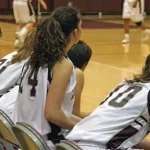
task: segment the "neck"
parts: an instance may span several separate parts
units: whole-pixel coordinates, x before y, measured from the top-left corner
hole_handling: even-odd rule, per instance
[[[66,52],[66,55],[69,50],[73,45],[72,43],[68,43],[66,47],[66,49],[65,54]]]

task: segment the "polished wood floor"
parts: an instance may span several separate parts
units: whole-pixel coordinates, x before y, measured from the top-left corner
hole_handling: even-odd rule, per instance
[[[141,42],[141,31],[138,29],[131,29],[131,43],[122,46],[121,41],[124,37],[123,29],[87,29],[83,31],[82,37],[81,39],[87,42],[91,47],[93,51],[93,55],[85,71],[85,85],[82,96],[82,103],[81,107],[82,111],[90,111],[94,110],[107,95],[111,90],[125,78],[131,78],[133,73],[140,72],[143,65],[146,57],[150,52],[150,39],[148,42],[144,43]],[[14,50],[13,43],[15,39],[15,31],[16,25],[5,23],[0,23],[3,30],[3,36],[0,40],[0,58],[10,52]],[[116,22],[121,23],[121,20],[106,20],[109,22]],[[150,25],[150,20],[146,20],[145,24]]]

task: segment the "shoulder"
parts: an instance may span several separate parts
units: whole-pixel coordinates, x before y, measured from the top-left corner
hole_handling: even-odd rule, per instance
[[[72,73],[73,69],[73,64],[67,59],[65,58],[61,61],[56,63],[53,68],[52,70],[55,71],[63,72],[67,72]]]
[[[76,79],[77,78],[84,78],[84,75],[82,70],[78,68],[75,68]]]
[[[75,68],[75,71],[77,84],[83,85],[84,83],[84,75],[83,71],[78,68]]]

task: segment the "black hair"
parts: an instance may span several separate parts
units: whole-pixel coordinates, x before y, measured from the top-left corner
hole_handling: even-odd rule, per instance
[[[67,55],[72,62],[73,62],[74,66],[79,68],[81,69],[86,63],[87,65],[90,59],[92,54],[92,50],[91,49],[85,42],[80,40],[78,43],[73,46],[72,47],[68,52]]]

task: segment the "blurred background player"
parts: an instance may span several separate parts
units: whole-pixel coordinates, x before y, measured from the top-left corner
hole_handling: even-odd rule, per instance
[[[18,25],[16,31],[16,37],[15,44],[14,44],[17,49],[20,45],[20,44],[24,42],[25,37],[27,34],[29,30],[33,28],[36,22],[35,17],[35,13],[31,3],[32,0],[14,0],[13,3],[13,7],[14,15],[16,22]],[[42,6],[45,10],[47,10],[47,6],[45,2],[43,0],[39,0]]]
[[[130,41],[129,30],[130,26],[130,22],[131,20],[143,31],[142,36],[142,41],[147,41],[149,37],[150,33],[150,30],[146,29],[146,28],[143,22],[144,18],[143,16],[144,12],[144,5],[145,1],[143,0],[124,0],[123,9],[123,15],[124,23],[125,39],[121,42],[124,43],[129,43]]]

